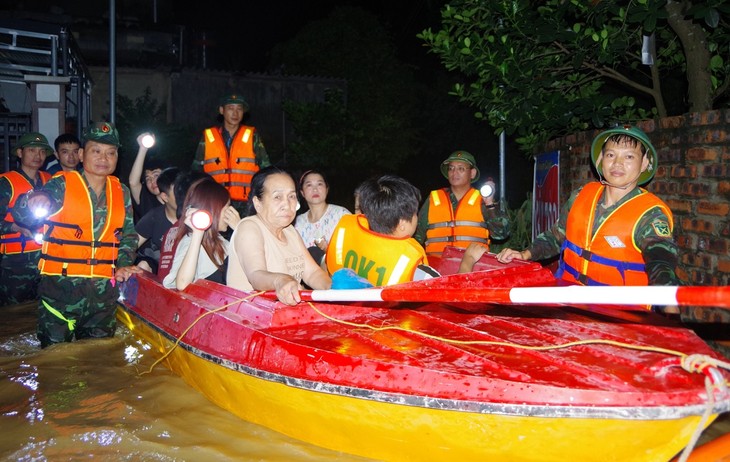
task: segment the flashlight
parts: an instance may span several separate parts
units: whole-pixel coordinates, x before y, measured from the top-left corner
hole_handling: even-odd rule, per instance
[[[43,236],[44,236],[42,232],[38,232],[34,234],[34,240],[37,244],[41,245],[43,242]]]
[[[142,146],[149,149],[155,145],[155,139],[153,135],[147,134],[142,137],[141,142]]]
[[[480,189],[480,194],[484,197],[490,197],[494,192],[494,191],[493,187],[489,184],[484,184]]]
[[[44,207],[37,207],[33,212],[34,216],[37,218],[45,218],[48,214],[48,209]]]
[[[191,222],[194,228],[204,231],[210,227],[212,223],[212,216],[208,211],[204,210],[198,210],[192,214],[191,218]]]

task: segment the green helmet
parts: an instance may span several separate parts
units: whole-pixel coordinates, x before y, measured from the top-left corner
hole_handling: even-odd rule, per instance
[[[597,163],[598,158],[602,151],[604,145],[608,138],[614,135],[625,135],[636,139],[641,143],[651,156],[648,168],[640,174],[636,184],[643,185],[652,179],[658,165],[658,154],[645,132],[637,127],[629,125],[623,125],[606,130],[598,134],[593,141],[591,151],[591,156],[592,162],[600,176],[604,175],[601,168]]]

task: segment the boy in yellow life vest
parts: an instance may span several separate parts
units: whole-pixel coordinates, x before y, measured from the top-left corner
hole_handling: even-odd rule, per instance
[[[39,265],[41,276],[38,292],[40,299],[37,335],[42,347],[75,339],[110,337],[114,335],[116,324],[115,311],[119,292],[116,286],[117,281],[124,281],[141,270],[132,265],[137,245],[137,235],[134,228],[130,189],[113,176],[118,160],[119,134],[111,123],[102,123],[86,130],[83,137],[84,146],[78,151],[84,170],[58,172],[42,189],[22,196],[16,205],[13,216],[23,222],[42,219],[44,224],[43,243]],[[45,218],[36,218],[40,210],[46,211]]]
[[[626,125],[605,130],[597,135],[592,143],[591,158],[600,180],[592,182],[573,192],[562,209],[558,220],[551,229],[539,235],[527,250],[504,249],[496,256],[499,261],[507,264],[514,259],[541,260],[560,254],[560,267],[557,275],[570,282],[586,285],[679,285],[676,273],[678,249],[673,237],[673,218],[669,207],[659,198],[640,186],[650,181],[657,169],[658,155],[647,135],[637,127]]]
[[[53,151],[44,135],[33,131],[24,135],[19,139],[15,151],[20,162],[19,169],[0,174],[0,306],[16,304],[37,298],[37,287],[40,279],[38,268],[41,246],[34,238],[39,229],[14,219],[12,212],[19,197],[23,194],[42,187],[51,177],[49,173],[40,171],[47,156]]]
[[[420,191],[404,179],[393,175],[385,175],[378,178],[367,180],[356,189],[362,214],[343,216],[333,232],[326,254],[327,270],[331,273],[347,267],[376,286],[390,285],[439,275],[428,266],[428,261],[423,247],[411,237],[416,229],[418,207],[420,200]]]

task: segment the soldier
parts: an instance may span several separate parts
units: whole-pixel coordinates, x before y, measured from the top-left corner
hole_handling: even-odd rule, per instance
[[[49,211],[44,223],[44,241],[39,265],[41,277],[38,291],[40,298],[37,334],[42,347],[75,339],[113,337],[116,325],[115,313],[118,294],[117,281],[124,281],[141,269],[131,265],[135,257],[137,237],[134,227],[130,190],[112,175],[118,162],[119,134],[111,123],[101,123],[86,130],[83,137],[84,147],[78,151],[84,171],[62,172],[53,177],[41,190],[24,195],[19,199],[13,214],[16,219],[25,222],[41,209]]]
[[[44,135],[35,132],[24,135],[20,138],[15,152],[20,161],[20,169],[0,175],[0,217],[4,218],[0,226],[0,306],[15,304],[28,300],[37,299],[37,288],[39,280],[38,263],[41,247],[33,238],[38,230],[16,221],[12,216],[11,211],[20,195],[39,188],[50,179],[50,174],[40,171],[48,154],[53,151]]]
[[[640,187],[652,179],[658,166],[658,154],[646,134],[637,127],[627,125],[609,129],[598,134],[592,144],[591,159],[601,181],[591,182],[573,192],[561,211],[559,219],[551,229],[539,234],[527,250],[504,249],[496,256],[499,261],[507,263],[514,259],[541,260],[560,254],[558,276],[568,281],[584,285],[677,285],[676,267],[678,258],[678,249],[673,237],[673,218],[669,207],[655,195]]]
[[[229,190],[233,206],[238,210],[241,217],[245,217],[248,211],[247,204],[251,183],[251,178],[259,169],[270,165],[269,157],[257,130],[253,126],[240,125],[249,106],[240,94],[232,94],[221,98],[218,110],[223,119],[223,125],[206,129],[200,142],[192,166],[192,170],[204,171]]]
[[[418,225],[414,238],[425,247],[426,253],[430,256],[440,256],[446,246],[467,247],[474,242],[488,246],[491,239],[503,240],[508,237],[510,229],[510,220],[500,209],[494,199],[495,184],[490,180],[485,183],[491,187],[491,191],[483,196],[471,185],[479,180],[480,174],[473,155],[465,151],[456,151],[441,163],[440,171],[449,183],[448,187],[432,191],[420,210],[418,217]]]

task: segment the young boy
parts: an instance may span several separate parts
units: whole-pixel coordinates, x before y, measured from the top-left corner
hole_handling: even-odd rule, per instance
[[[551,229],[539,235],[527,250],[503,249],[496,258],[506,264],[516,258],[526,260],[543,260],[562,252],[558,275],[568,281],[584,285],[678,285],[676,270],[678,250],[672,236],[673,218],[669,207],[657,197],[639,186],[651,180],[657,168],[657,152],[645,133],[638,128],[627,125],[607,130],[597,135],[592,144],[592,160],[601,181],[589,183],[573,193],[562,209],[559,219]]]
[[[116,324],[115,311],[119,292],[115,282],[125,280],[142,270],[132,265],[136,249],[137,237],[133,223],[131,199],[129,189],[113,176],[118,160],[119,134],[111,123],[101,123],[88,129],[84,134],[84,146],[79,151],[83,172],[61,172],[48,181],[42,190],[27,194],[20,198],[13,215],[18,220],[29,223],[40,208],[49,211],[45,220],[43,246],[39,265],[41,276],[38,292],[40,299],[37,335],[43,347],[75,339],[110,337],[114,335]]]
[[[23,194],[42,187],[50,178],[50,174],[40,171],[47,156],[52,151],[45,136],[39,133],[28,133],[19,139],[15,152],[20,161],[20,169],[0,175],[0,248],[0,306],[16,304],[28,300],[37,299],[37,287],[39,282],[38,261],[40,257],[41,245],[35,241],[34,234],[39,231],[36,227],[29,226],[24,222],[15,220],[11,214],[19,197]]]
[[[160,250],[163,236],[177,220],[177,204],[174,192],[175,181],[180,171],[177,167],[170,167],[163,170],[157,179],[157,185],[160,191],[158,196],[163,204],[154,208],[142,217],[135,226],[138,236],[138,255],[136,264],[146,271],[157,273],[160,255]]]
[[[388,285],[426,278],[438,274],[429,267],[425,251],[417,241],[411,237],[417,227],[417,215],[420,196],[418,189],[404,179],[393,175],[386,175],[365,181],[357,189],[361,215],[347,215],[343,216],[334,231],[326,254],[327,269],[331,274],[343,268],[349,268],[376,286]]]

